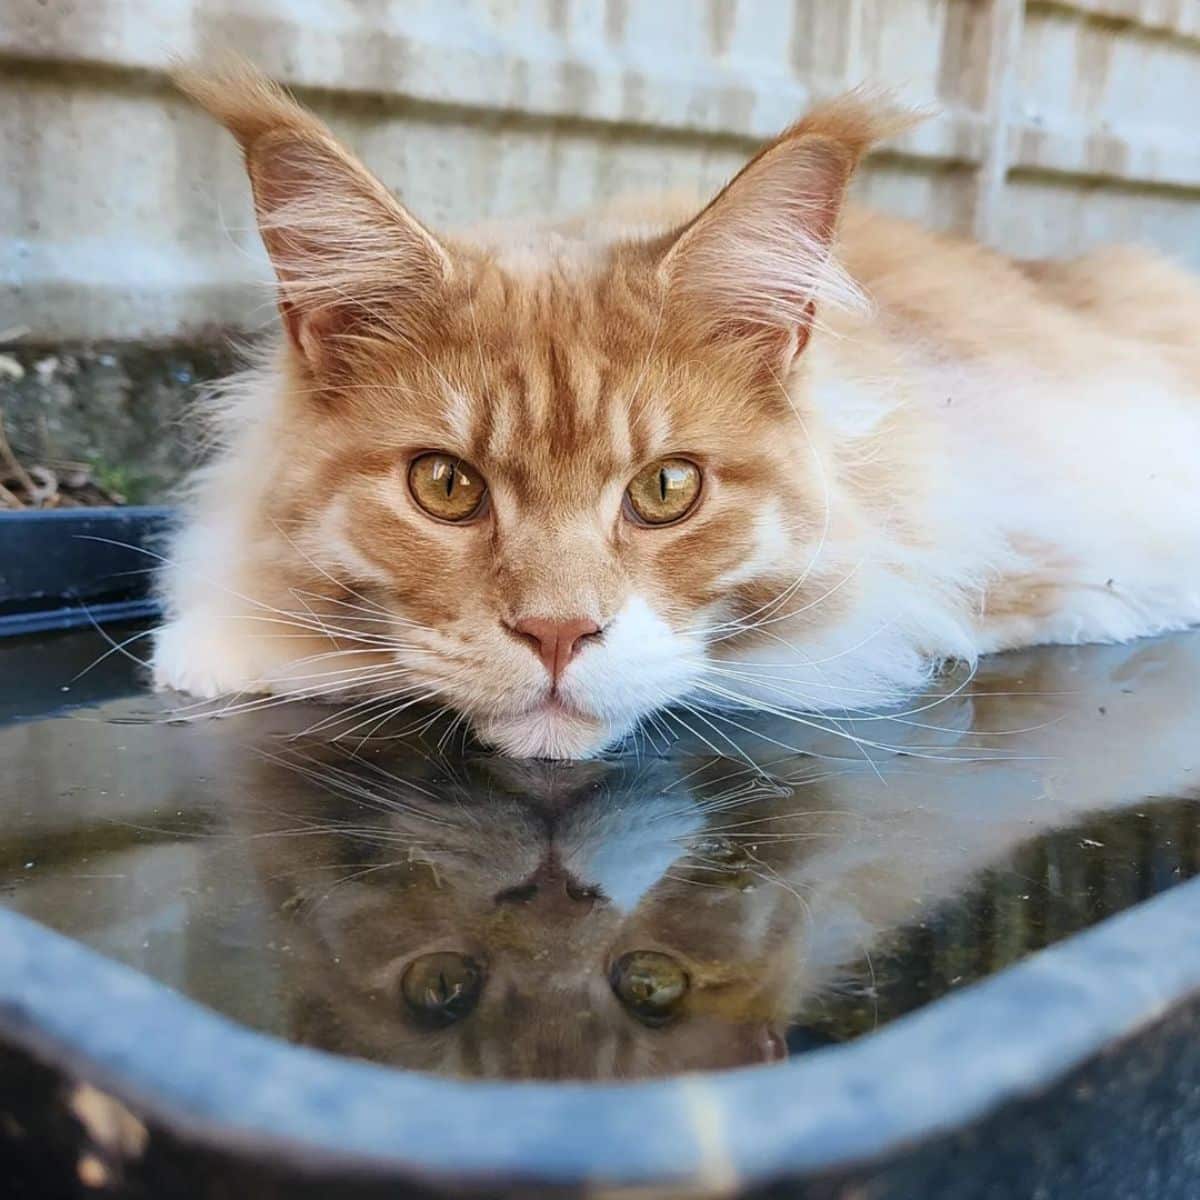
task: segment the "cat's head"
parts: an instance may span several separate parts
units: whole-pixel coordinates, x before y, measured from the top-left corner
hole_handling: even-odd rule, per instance
[[[802,967],[805,902],[785,876],[827,825],[822,799],[797,814],[776,796],[756,802],[743,774],[717,762],[709,768],[612,769],[609,764],[549,765],[532,773],[505,772],[495,761],[413,779],[413,762],[333,754],[300,758],[300,776],[282,769],[277,755],[258,764],[252,795],[237,803],[237,820],[253,828],[252,849],[265,889],[284,914],[292,1037],[325,1049],[460,1077],[549,1078],[627,1078],[770,1061],[780,1057]]]
[[[710,651],[788,597],[793,612],[832,587],[823,571],[803,569],[828,531],[829,481],[820,426],[801,411],[818,309],[854,295],[831,255],[839,209],[855,164],[873,141],[898,127],[896,116],[852,96],[816,112],[768,146],[698,216],[617,231],[583,221],[527,240],[443,238],[425,228],[309,114],[252,71],[238,67],[218,76],[185,76],[184,87],[231,129],[243,147],[263,237],[276,270],[286,343],[278,366],[287,413],[274,455],[254,468],[272,473],[261,537],[283,530],[273,551],[283,570],[316,570],[307,587],[369,598],[394,620],[340,611],[342,630],[356,622],[403,667],[403,682],[466,715],[485,742],[520,756],[584,757],[614,742],[646,715],[703,686]]]

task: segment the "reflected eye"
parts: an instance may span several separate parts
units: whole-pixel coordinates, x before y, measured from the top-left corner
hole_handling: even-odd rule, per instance
[[[699,496],[701,485],[701,472],[695,464],[683,458],[666,458],[653,463],[642,469],[627,487],[626,497],[629,508],[636,519],[645,525],[664,525],[680,520],[693,508]]]
[[[689,976],[682,966],[668,955],[651,951],[634,951],[622,956],[613,967],[610,980],[613,991],[626,1009],[643,1023],[651,1026],[664,1024],[672,1018],[690,985]]]
[[[409,489],[417,504],[428,514],[443,521],[462,522],[476,515],[482,506],[487,490],[481,474],[473,466],[454,456],[439,452],[431,452],[419,456],[410,463],[408,474]]]
[[[437,952],[418,957],[411,962],[405,971],[401,983],[403,999],[411,1012],[422,1023],[431,1028],[442,1028],[462,1019],[474,1009],[482,990],[484,976],[478,964],[468,956],[453,952]]]

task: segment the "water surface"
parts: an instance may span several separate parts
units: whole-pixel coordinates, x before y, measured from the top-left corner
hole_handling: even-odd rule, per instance
[[[0,643],[0,901],[254,1028],[345,1054],[459,1076],[635,1077],[769,1060],[860,1035],[1195,874],[1200,866],[1200,634],[1112,647],[1054,648],[1001,657],[889,717],[749,718],[643,740],[604,760],[573,765],[498,760],[438,728],[370,728],[345,711],[303,704],[238,707],[204,718],[185,698],[147,695],[137,668],[119,652],[75,678],[110,647],[90,631]]]

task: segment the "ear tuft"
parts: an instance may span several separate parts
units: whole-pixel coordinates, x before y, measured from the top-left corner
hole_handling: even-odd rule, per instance
[[[173,64],[171,77],[179,89],[234,135],[244,151],[248,151],[259,138],[269,132],[288,129],[302,135],[333,140],[324,124],[300,105],[279,85],[265,76],[248,61],[233,53],[222,54],[209,68],[183,63]]]
[[[824,137],[836,142],[852,155],[855,167],[872,147],[905,133],[928,117],[929,111],[901,106],[885,91],[862,86],[819,104],[779,135],[771,145],[777,145],[786,140],[810,135]]]

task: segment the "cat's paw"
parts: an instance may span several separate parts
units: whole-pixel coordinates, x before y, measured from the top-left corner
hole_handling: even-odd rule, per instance
[[[238,692],[263,692],[269,690],[255,664],[251,648],[245,636],[232,632],[219,621],[208,621],[185,617],[168,623],[159,629],[155,636],[151,665],[155,689],[172,689],[207,699]]]

